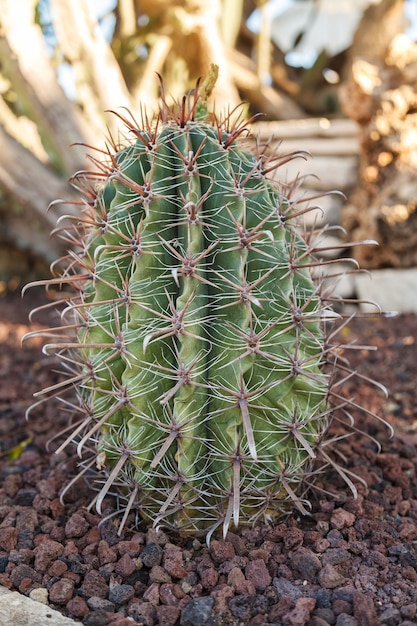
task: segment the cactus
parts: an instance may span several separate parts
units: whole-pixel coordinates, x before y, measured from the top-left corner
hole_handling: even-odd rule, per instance
[[[295,155],[279,157],[259,147],[253,152],[245,146],[246,123],[208,114],[199,88],[170,108],[165,97],[157,118],[139,125],[119,115],[128,129],[129,139],[109,149],[103,162],[95,159],[96,171],[76,173],[72,182],[84,193],[82,217],[67,216],[57,229],[73,248],[56,267],[64,267],[56,278],[41,282],[70,288],[61,328],[47,331],[53,338],[43,349],[48,354],[57,353],[69,374],[65,380],[38,393],[39,402],[75,388],[79,403],[64,400],[80,417],[61,449],[75,439],[78,453],[93,449],[90,463],[105,471],[95,505],[100,513],[104,497],[115,487],[126,499],[122,527],[132,509],[154,524],[172,527],[186,533],[212,532],[218,528],[275,519],[294,504],[305,514],[307,505],[302,489],[317,457],[334,464],[323,443],[338,396],[332,385],[338,362],[338,346],[331,342],[334,319],[339,317],[327,299],[316,254],[320,238],[316,232],[303,233],[299,223],[308,210],[306,199],[294,199],[294,188],[271,179],[277,168]],[[347,472],[338,469],[353,487]]]

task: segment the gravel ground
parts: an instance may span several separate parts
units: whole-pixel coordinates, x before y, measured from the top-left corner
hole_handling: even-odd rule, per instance
[[[348,393],[392,423],[395,433],[391,439],[385,426],[373,419],[357,415],[357,426],[375,437],[383,446],[380,455],[370,439],[357,434],[338,443],[346,467],[360,476],[365,484],[355,481],[359,494],[355,501],[340,477],[331,470],[321,477],[312,499],[312,515],[301,519],[296,512],[277,525],[243,529],[229,533],[225,541],[216,536],[208,547],[198,539],[182,539],[173,534],[155,531],[139,524],[117,535],[117,518],[110,518],[99,526],[100,518],[87,506],[93,496],[87,482],[79,481],[67,494],[64,505],[58,495],[76,468],[77,458],[72,450],[57,455],[50,452],[58,445],[52,441],[47,452],[47,442],[66,425],[66,414],[53,404],[37,408],[29,422],[23,417],[33,392],[54,382],[53,363],[40,356],[39,344],[34,340],[22,351],[19,338],[27,329],[27,314],[38,296],[20,297],[14,294],[0,299],[0,585],[35,598],[47,600],[50,606],[88,626],[115,624],[119,626],[277,625],[290,626],[375,626],[379,624],[409,626],[417,623],[417,414],[416,389],[417,361],[417,316],[410,314],[387,320],[355,320],[349,332],[360,344],[369,342],[380,347],[377,352],[361,349],[353,352],[352,359],[363,374],[374,377],[390,388],[390,400],[363,383],[351,381]],[[108,496],[104,507],[109,515],[115,508],[115,501]],[[341,435],[341,427],[334,423],[334,435]],[[45,314],[41,321],[49,326],[51,321]]]

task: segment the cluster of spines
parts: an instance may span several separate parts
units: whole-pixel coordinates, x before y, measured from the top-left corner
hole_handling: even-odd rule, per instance
[[[199,532],[222,525],[224,534],[230,525],[277,517],[293,502],[304,513],[307,508],[299,489],[318,454],[328,463],[334,463],[323,442],[333,404],[350,420],[349,403],[338,394],[333,382],[336,369],[344,371],[348,367],[341,357],[331,329],[336,318],[344,318],[329,307],[331,296],[324,291],[320,274],[315,281],[310,274],[327,263],[316,258],[320,238],[317,232],[301,236],[296,221],[311,209],[309,198],[293,199],[291,186],[271,184],[268,176],[291,157],[268,156],[261,148],[253,155],[237,142],[248,125],[227,119],[196,120],[198,96],[183,99],[175,113],[164,102],[157,120],[143,123],[144,129],[122,118],[134,139],[124,147],[110,147],[104,164],[93,158],[97,171],[76,173],[73,182],[83,192],[84,216],[67,220],[56,230],[72,246],[68,256],[60,260],[61,273],[47,284],[71,287],[62,316],[68,323],[45,332],[55,339],[43,349],[58,354],[69,375],[66,380],[38,393],[41,399],[77,388],[78,408],[70,398],[62,400],[81,417],[59,449],[76,439],[79,456],[93,442],[93,461],[107,472],[96,501],[97,509],[115,484],[128,494],[123,524],[132,508],[155,523],[171,525],[185,532]],[[354,490],[348,474],[339,469]]]

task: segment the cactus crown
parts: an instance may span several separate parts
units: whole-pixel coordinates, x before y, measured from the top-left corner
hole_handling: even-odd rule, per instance
[[[334,464],[323,443],[333,405],[341,402],[333,387],[334,373],[341,361],[330,330],[336,318],[344,319],[330,307],[316,255],[320,238],[316,231],[302,233],[299,220],[310,209],[306,198],[296,200],[293,186],[270,180],[276,169],[294,155],[278,156],[259,146],[252,152],[242,142],[248,124],[209,116],[197,89],[172,108],[164,96],[158,117],[140,126],[121,116],[130,136],[123,146],[113,145],[102,162],[94,159],[96,171],[76,173],[72,182],[84,193],[84,216],[70,217],[56,230],[72,245],[59,276],[45,283],[71,287],[63,315],[62,338],[46,344],[44,351],[57,353],[70,375],[65,381],[39,392],[39,400],[77,389],[79,422],[59,449],[76,439],[79,454],[93,446],[91,461],[106,471],[96,502],[98,511],[113,485],[127,496],[122,526],[133,509],[146,519],[191,533],[212,531],[222,524],[224,534],[232,521],[236,525],[276,518],[293,503],[305,514],[307,503],[299,489],[317,456]],[[353,488],[348,474],[339,469]]]

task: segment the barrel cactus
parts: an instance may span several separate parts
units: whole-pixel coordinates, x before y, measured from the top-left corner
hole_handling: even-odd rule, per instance
[[[78,414],[78,420],[61,448],[76,440],[78,453],[94,450],[90,461],[104,471],[95,505],[100,513],[104,497],[116,488],[125,499],[124,522],[132,509],[147,521],[188,533],[211,533],[214,529],[275,519],[294,504],[305,513],[306,503],[302,486],[317,456],[330,463],[323,441],[332,415],[333,382],[338,349],[328,338],[337,313],[330,307],[315,252],[318,239],[299,228],[305,200],[296,201],[285,184],[271,178],[284,159],[259,147],[253,151],[245,145],[246,124],[209,114],[199,87],[171,107],[165,99],[156,118],[139,126],[123,117],[129,136],[120,146],[113,146],[94,172],[77,172],[73,182],[84,191],[83,215],[63,221],[57,230],[74,246],[57,266],[64,269],[47,283],[71,288],[63,315],[63,327],[51,330],[52,339],[43,351],[57,354],[69,374],[67,379],[38,393],[38,401],[75,389],[79,402],[66,401]]]

